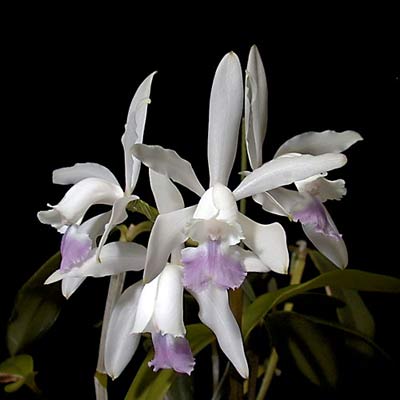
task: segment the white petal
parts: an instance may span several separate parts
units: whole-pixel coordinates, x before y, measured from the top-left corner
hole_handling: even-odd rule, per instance
[[[236,221],[238,209],[235,198],[232,193],[230,189],[220,183],[216,183],[213,188],[213,200],[216,207],[219,211],[216,219],[221,221],[232,222]]]
[[[262,164],[262,148],[264,139],[266,134],[268,113],[268,97],[266,76],[263,64],[257,48],[254,44],[250,50],[246,73],[245,88],[245,118],[246,134],[247,150],[249,158],[249,162],[252,169],[259,168]]]
[[[71,271],[71,277],[76,271],[81,276],[102,277],[116,274],[127,271],[138,271],[143,269],[145,263],[146,253],[146,248],[143,246],[136,243],[114,242],[104,246],[102,252],[101,263],[98,263],[95,257],[92,257],[85,261],[77,268],[73,268]]]
[[[343,132],[339,132],[328,130],[321,132],[308,132],[295,136],[287,141],[279,148],[274,157],[275,158],[288,153],[293,153],[293,152],[305,154],[318,155],[326,153],[339,153],[344,151],[350,147],[355,143],[364,139],[357,132],[349,130]]]
[[[114,379],[118,377],[132,358],[136,350],[140,340],[140,334],[131,334],[131,330],[136,316],[137,305],[142,289],[142,283],[138,282],[125,290],[120,297],[114,307],[109,324],[105,344],[105,368],[108,375]]]
[[[89,235],[93,242],[92,244],[92,248],[97,247],[96,238],[103,234],[105,227],[106,223],[110,220],[111,215],[111,211],[108,212],[100,214],[88,220],[81,224],[78,228],[78,233],[85,233]]]
[[[123,191],[119,186],[108,182],[102,179],[94,178],[86,178],[77,183],[69,189],[58,205],[54,206],[52,210],[38,212],[38,218],[42,223],[51,225],[57,229],[60,229],[65,226],[78,223],[82,218],[90,207],[95,204],[101,204],[110,205],[123,196]]]
[[[204,193],[205,190],[199,181],[190,163],[179,156],[175,151],[164,148],[160,146],[153,146],[142,144],[137,144],[132,147],[132,154],[148,167],[161,174],[167,176],[174,181],[181,184],[200,196]]]
[[[131,201],[139,198],[136,196],[126,196],[118,199],[114,202],[109,222],[105,226],[104,233],[102,236],[97,249],[96,256],[98,260],[101,260],[101,252],[103,247],[106,242],[109,235],[112,229],[117,225],[125,221],[128,216],[126,210],[127,204]]]
[[[167,176],[158,173],[151,169],[149,169],[150,184],[155,199],[156,205],[158,210],[160,214],[171,212],[180,209],[184,208],[184,202],[182,197],[179,191],[176,187]]]
[[[71,167],[57,169],[53,171],[53,184],[59,184],[64,185],[75,184],[84,179],[89,178],[95,178],[102,179],[111,183],[120,186],[116,178],[112,172],[107,168],[99,164],[95,163],[91,163],[78,163]]]
[[[168,264],[160,275],[157,296],[154,313],[154,323],[163,335],[165,333],[183,337],[186,332],[183,321],[183,288],[182,279],[183,267],[179,265]]]
[[[172,250],[170,259],[172,264],[178,264],[178,266],[181,262],[181,253],[184,247],[184,244],[181,244]]]
[[[150,94],[151,86],[154,75],[156,71],[147,77],[141,84],[137,90],[131,102],[125,127],[125,132],[122,138],[122,143],[124,148],[125,160],[125,170],[126,186],[125,188],[126,194],[131,194],[136,184],[140,169],[140,162],[132,156],[131,149],[134,143],[142,143],[147,112],[147,108],[150,103]]]
[[[281,273],[288,273],[289,257],[287,248],[285,231],[279,223],[274,223],[267,225],[258,224],[239,212],[238,217],[239,222],[242,227],[245,237],[244,242],[261,260],[267,267],[276,272]]]
[[[303,196],[296,191],[283,188],[277,188],[271,190],[267,192],[257,194],[253,196],[253,200],[257,203],[260,204],[265,211],[278,215],[289,217],[292,209],[295,205],[303,200]]]
[[[277,188],[263,193],[259,193],[253,196],[253,200],[257,203],[261,205],[264,210],[273,214],[280,215],[286,217],[290,217],[290,212],[295,204],[302,200],[302,196],[296,191],[283,188]]]
[[[59,270],[54,271],[46,280],[44,283],[45,285],[49,284],[62,280],[66,275],[67,274],[63,273],[58,269]]]
[[[214,79],[210,97],[209,120],[208,145],[208,159],[210,175],[210,187],[217,183],[227,185],[229,177],[234,161],[236,155],[239,129],[242,116],[243,100],[243,84],[241,66],[238,58],[235,53],[231,52],[224,57],[217,68]]]
[[[344,269],[348,264],[348,254],[346,246],[344,241],[341,237],[337,238],[320,233],[315,231],[314,227],[310,225],[302,225],[304,231],[306,235],[318,250],[323,254],[339,268]],[[328,211],[325,209],[328,220],[331,225],[337,230],[336,226],[333,221]]]
[[[205,220],[200,219],[196,220],[194,219],[188,227],[188,237],[200,243],[206,242],[210,240],[216,240],[220,241],[225,245],[231,246],[240,242],[244,236],[240,224],[236,221],[229,223],[215,219]]]
[[[219,211],[214,202],[213,187],[211,187],[203,194],[196,208],[195,212],[193,216],[194,219],[199,219],[206,220],[214,218],[218,215]]]
[[[166,214],[161,214],[157,217],[149,238],[148,249],[144,274],[144,281],[149,282],[157,276],[163,269],[167,263],[171,251],[185,241],[187,237],[186,226],[192,217],[195,210],[196,206],[192,206]]]
[[[73,277],[64,277],[62,280],[62,293],[67,300],[78,288],[83,282],[86,278],[87,277],[81,277],[77,278]]]
[[[241,246],[236,246],[236,250],[239,251],[241,257],[241,261],[243,264],[247,272],[258,272],[262,273],[269,272],[270,270],[261,260],[260,258],[255,255],[252,251],[246,250],[240,247]]]
[[[295,182],[296,186],[300,192],[305,192],[312,195],[318,197],[323,203],[327,200],[340,200],[346,193],[345,181],[341,179],[331,181],[323,177],[319,176],[315,176],[299,181]]]
[[[200,293],[191,292],[197,301],[200,307],[199,316],[200,320],[214,332],[217,338],[219,344],[222,350],[235,367],[241,376],[246,379],[249,373],[246,357],[244,351],[243,342],[240,330],[229,306],[228,291],[210,285]]]
[[[60,212],[55,209],[50,209],[52,210],[40,211],[37,213],[37,217],[41,223],[50,225],[56,229],[57,229],[57,231],[61,233],[65,233],[66,230],[69,225],[74,223],[75,222],[70,222],[65,219],[60,213]]]
[[[198,219],[203,219],[208,220],[213,218],[230,223],[235,221],[238,210],[235,198],[229,188],[219,183],[218,183],[207,190],[201,198],[195,212],[193,218]]]
[[[268,162],[256,169],[244,178],[238,187],[233,192],[237,200],[283,186],[287,185],[314,175],[334,169],[339,168],[345,164],[347,160],[343,154],[336,154],[331,153],[318,156],[306,155],[301,155],[294,157],[281,157]]]
[[[160,276],[157,277],[157,278],[148,283],[144,285],[138,302],[136,316],[133,325],[131,329],[131,333],[151,332],[153,329],[152,319],[153,317],[155,308]]]

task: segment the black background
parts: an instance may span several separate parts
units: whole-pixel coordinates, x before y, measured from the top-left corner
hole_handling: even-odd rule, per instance
[[[203,185],[208,183],[206,152],[208,101],[215,68],[225,53],[232,50],[239,55],[244,70],[250,45],[257,43],[266,68],[269,91],[269,119],[263,159],[268,161],[282,142],[294,135],[311,130],[356,130],[365,138],[348,151],[349,163],[331,177],[344,177],[349,192],[343,201],[328,205],[349,249],[350,267],[398,276],[397,249],[398,202],[396,194],[397,158],[399,70],[395,62],[398,51],[398,34],[392,21],[390,11],[358,9],[295,10],[289,7],[278,12],[250,7],[244,8],[240,19],[191,11],[186,14],[199,17],[197,23],[179,14],[182,10],[168,10],[174,18],[165,15],[161,22],[148,10],[120,10],[116,14],[105,8],[87,13],[82,10],[18,10],[10,16],[12,23],[6,29],[4,52],[5,113],[2,149],[3,191],[3,257],[1,283],[1,337],[5,336],[5,326],[18,288],[59,246],[59,235],[36,220],[36,212],[58,202],[65,189],[51,185],[52,169],[87,161],[98,162],[110,168],[123,183],[123,153],[120,141],[130,100],[141,81],[154,70],[158,71],[153,83],[144,142],[174,149],[183,157],[191,161]],[[89,398],[99,330],[92,326],[100,320],[107,284],[96,279],[72,297],[53,330],[32,349],[38,360],[39,380],[49,387],[49,398]],[[392,325],[393,297],[383,295],[372,297],[371,306],[378,323],[378,340],[391,354],[398,354],[395,329]],[[144,169],[136,193],[152,204]],[[294,243],[302,234],[299,228],[281,221],[288,229],[289,243]],[[261,222],[271,221],[253,205],[250,212]],[[54,395],[65,380],[69,382],[62,395]],[[192,204],[196,199],[188,195],[186,204]],[[2,359],[8,355],[2,345]],[[232,188],[237,180],[233,173]]]

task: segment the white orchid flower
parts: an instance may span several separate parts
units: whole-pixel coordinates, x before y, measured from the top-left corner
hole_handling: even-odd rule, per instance
[[[62,259],[60,267],[46,280],[45,284],[50,284],[62,280],[62,293],[68,299],[83,282],[88,277],[101,277],[116,274],[127,271],[138,271],[144,268],[146,255],[146,251],[145,247],[135,243],[115,242],[107,244],[103,247],[101,268],[97,261],[96,256],[97,250],[96,239],[104,232],[105,224],[110,218],[111,211],[94,217],[86,221],[80,225],[71,225],[64,234],[61,245],[61,253]]]
[[[195,362],[188,342],[185,336],[186,332],[183,321],[183,303],[182,266],[168,263],[158,277],[149,283],[138,282],[126,289],[118,300],[113,310],[106,338],[105,351],[105,366],[107,374],[114,379],[118,377],[132,358],[140,341],[141,333],[147,332],[151,333],[154,349],[154,358],[149,363],[149,367],[153,367],[154,371],[161,369],[173,369],[177,372],[190,374],[194,367]]]
[[[172,255],[171,260],[157,277],[149,283],[138,282],[124,291],[113,310],[106,339],[105,350],[105,365],[107,373],[114,379],[119,376],[133,356],[139,343],[141,332],[151,332],[155,355],[149,364],[156,372],[160,369],[173,369],[177,372],[190,374],[193,369],[195,362],[188,342],[185,337],[186,330],[183,321],[183,286],[182,282],[183,266],[178,264],[180,247]],[[161,215],[184,207],[183,200],[179,192],[169,179],[150,170],[150,182],[156,201],[157,207]]]
[[[158,215],[150,236],[143,281],[149,282],[160,274],[167,263],[170,253],[189,237],[199,242],[199,247],[184,249],[182,255],[184,286],[189,289],[200,305],[200,319],[215,332],[220,346],[242,376],[248,377],[248,368],[243,349],[241,334],[229,307],[227,289],[240,287],[248,271],[265,272],[271,270],[286,274],[288,266],[288,256],[285,233],[280,224],[260,225],[239,212],[236,203],[240,199],[296,181],[343,165],[347,161],[343,155],[331,154],[316,156],[307,155],[294,158],[283,157],[265,164],[248,175],[233,192],[226,186],[235,158],[242,112],[243,90],[242,72],[238,58],[234,53],[229,53],[222,60],[217,69],[211,91],[208,144],[208,159],[210,175],[210,187],[206,192],[197,178],[189,162],[183,159],[175,152],[161,147],[136,144],[132,147],[133,154],[151,169],[185,186],[201,197],[198,205]],[[242,250],[238,245],[241,240],[253,251]]]
[[[130,201],[139,198],[132,193],[136,185],[141,165],[140,161],[133,157],[130,150],[133,144],[142,142],[146,118],[152,80],[155,72],[144,80],[137,90],[131,102],[125,127],[125,132],[122,137],[125,160],[125,190],[123,190],[112,172],[104,166],[94,163],[78,163],[71,167],[58,169],[53,172],[53,184],[73,185],[58,204],[54,206],[49,205],[51,210],[38,212],[38,219],[45,224],[49,224],[62,233],[66,232],[69,226],[80,224],[87,210],[94,204],[112,205],[112,211],[97,249],[97,258],[99,259],[102,248],[105,243],[112,228],[127,219],[126,206]],[[71,230],[68,235],[73,235]],[[77,246],[80,240],[76,240]]]
[[[341,179],[331,181],[325,178],[327,170],[319,173],[304,179],[298,179],[294,181],[298,191],[280,187],[257,194],[253,196],[254,200],[262,206],[264,210],[279,215],[287,216],[295,221],[300,221],[306,235],[315,246],[319,250],[340,268],[347,267],[348,257],[346,246],[337,228],[323,203],[328,200],[340,200],[346,193],[345,182]],[[245,92],[245,119],[247,148],[250,166],[254,169],[259,168],[262,163],[262,149],[267,127],[267,84],[265,70],[257,47],[253,46],[250,51],[246,73]],[[279,148],[274,157],[275,160],[293,154],[307,154],[318,156],[328,153],[340,154],[362,138],[357,132],[351,131],[338,132],[332,131],[309,132],[295,136],[287,141]]]
[[[201,197],[198,205],[160,215],[157,219],[150,236],[144,276],[145,283],[154,279],[165,266],[172,249],[185,241],[189,237],[199,242],[199,248],[184,250],[183,256],[185,285],[193,290],[200,292],[207,287],[207,282],[212,282],[222,289],[239,287],[246,273],[246,265],[255,270],[265,271],[271,269],[277,272],[286,273],[288,265],[288,256],[284,231],[280,224],[261,225],[251,220],[239,212],[236,203],[240,199],[280,187],[341,166],[345,164],[347,158],[341,154],[326,154],[318,156],[302,155],[295,157],[281,157],[264,164],[246,176],[233,192],[226,186],[235,158],[242,111],[243,89],[242,73],[238,57],[233,53],[229,53],[223,59],[217,69],[211,91],[208,144],[208,159],[210,175],[210,187],[206,192],[196,176],[189,162],[178,156],[176,152],[157,146],[135,144],[132,149],[134,156],[140,160],[151,169],[166,176],[190,189]],[[243,252],[237,245],[242,240],[255,254]],[[260,263],[255,263],[254,254],[258,256]]]

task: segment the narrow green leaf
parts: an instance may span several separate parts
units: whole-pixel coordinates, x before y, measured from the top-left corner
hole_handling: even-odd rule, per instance
[[[137,212],[143,215],[150,221],[154,223],[156,218],[159,214],[157,209],[149,205],[149,204],[142,200],[138,199],[139,200],[134,200],[128,203],[127,208],[128,211],[133,212]]]
[[[18,353],[35,340],[45,333],[55,322],[59,314],[63,300],[59,285],[43,285],[46,278],[59,267],[61,257],[59,251],[39,268],[33,276],[22,286],[17,295],[16,300],[7,329],[7,344],[10,354],[14,355]]]
[[[365,355],[375,363],[383,361],[387,364],[380,365],[391,365],[391,359],[385,352],[369,338],[359,332],[329,321],[292,312],[281,311],[270,314],[267,319],[267,323],[274,345],[277,349],[281,362],[287,362],[291,365],[295,364],[305,377],[315,384],[321,386],[335,387],[340,377],[349,373],[346,369],[346,365],[352,365],[353,357],[359,357],[360,366],[366,361]]]
[[[271,333],[272,341],[279,355],[280,359],[288,360],[291,365],[296,365],[300,372],[313,383],[316,385],[326,387],[335,387],[337,383],[339,374],[338,363],[335,352],[334,344],[318,326],[300,315],[292,312],[276,312],[269,315],[267,320],[268,328]]]
[[[337,309],[345,306],[345,303],[340,299],[334,296],[329,296],[323,293],[313,292],[305,292],[292,297],[290,301],[294,303],[295,308],[297,308],[297,305],[305,305],[310,306],[317,305],[318,309],[323,309],[327,310],[337,308]],[[291,311],[290,309],[285,311]]]
[[[328,259],[322,254],[318,251],[309,249],[307,251],[314,265],[318,270],[321,274],[323,274],[332,271],[336,271],[337,267]]]
[[[252,329],[258,324],[273,307],[285,301],[298,294],[314,289],[327,286],[366,291],[400,293],[400,280],[392,277],[355,270],[337,270],[322,274],[319,276],[302,284],[292,285],[271,293],[267,293],[260,296],[248,307],[242,321],[242,331],[245,338],[247,338]]]
[[[357,330],[371,338],[373,338],[375,333],[375,323],[373,318],[360,295],[356,290],[346,289],[328,286],[328,291],[333,296],[341,300],[345,303],[345,306],[337,308],[337,315],[340,322],[347,327]],[[322,273],[336,270],[335,265],[319,252],[314,250],[309,250],[309,254],[316,268]]]
[[[256,296],[252,286],[249,280],[250,279],[245,279],[242,285],[243,292],[244,294],[245,305],[247,308],[247,305],[252,303],[256,298]]]
[[[165,370],[155,373],[148,367],[148,363],[153,357],[153,352],[151,351],[142,363],[131,385],[125,398],[125,400],[143,400],[147,399],[158,400],[162,400],[168,391],[176,376],[176,373],[172,370]],[[201,324],[193,324],[187,326],[187,332],[186,336],[191,346],[191,348],[194,356],[195,355],[212,342],[216,338],[208,328]]]
[[[0,364],[0,383],[8,383],[4,388],[5,391],[9,393],[17,391],[21,387],[25,384],[38,394],[39,391],[34,380],[35,374],[33,360],[31,356],[26,354],[24,354],[9,358]]]
[[[185,374],[177,374],[167,394],[166,399],[179,400],[194,400],[194,394],[193,381],[192,377]]]
[[[340,290],[332,288],[332,294],[343,301],[347,305],[337,309],[338,320],[344,325],[348,327],[359,331],[372,339],[375,334],[375,322],[372,316],[358,292],[354,290],[344,289]]]
[[[197,354],[207,346],[212,343],[215,339],[213,332],[209,328],[202,324],[198,323],[199,324],[191,324],[186,327],[187,330],[186,337],[190,344],[193,355]]]

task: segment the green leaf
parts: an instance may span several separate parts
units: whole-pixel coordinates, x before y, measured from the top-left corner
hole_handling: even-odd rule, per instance
[[[338,380],[339,373],[338,363],[333,344],[322,330],[313,323],[299,315],[291,312],[276,312],[269,315],[267,319],[267,325],[271,335],[272,341],[278,353],[279,357],[288,361],[292,365],[296,365],[300,372],[313,383],[318,386],[331,387],[335,387]]]
[[[61,306],[64,300],[60,290],[59,285],[44,285],[44,282],[50,274],[56,270],[59,266],[61,258],[59,251],[39,268],[33,276],[22,286],[17,295],[16,300],[7,329],[7,344],[10,354],[14,355],[20,352],[28,345],[45,333],[55,322],[60,312]]]
[[[366,291],[400,293],[400,280],[392,277],[355,270],[338,270],[325,273],[313,279],[301,284],[293,285],[283,288],[275,292],[263,294],[256,299],[247,309],[242,321],[242,333],[246,339],[253,328],[258,324],[273,307],[289,299],[294,296],[313,289],[328,286]]]
[[[153,352],[151,351],[142,363],[131,385],[125,398],[125,400],[143,400],[147,399],[158,400],[162,400],[168,391],[177,375],[173,370],[165,370],[155,373],[148,367],[148,363],[154,356]],[[193,355],[195,355],[212,342],[215,338],[214,334],[206,327],[201,324],[193,324],[187,326],[187,332],[186,336],[191,346]]]
[[[329,286],[327,290],[331,295],[341,300],[345,303],[344,307],[337,308],[337,315],[340,322],[347,327],[357,330],[369,337],[373,339],[375,332],[375,323],[372,316],[358,292],[355,290],[332,287]],[[322,273],[336,270],[335,265],[319,252],[314,250],[309,250],[309,254],[316,268]]]
[[[290,301],[294,303],[295,307],[304,305],[309,306],[316,305],[320,309],[339,308],[345,306],[345,303],[340,299],[334,296],[329,296],[323,293],[313,292],[305,292],[292,297]]]
[[[9,393],[17,391],[21,387],[25,384],[32,390],[37,393],[39,392],[34,379],[35,375],[33,360],[31,356],[26,354],[24,354],[9,358],[0,364],[0,383],[8,383],[4,388],[5,391]]]
[[[242,285],[242,289],[244,294],[244,303],[245,307],[246,307],[253,302],[256,298],[256,296],[252,286],[249,280],[250,279],[245,279]]]
[[[193,380],[192,376],[188,376],[187,374],[176,374],[173,382],[169,389],[165,398],[175,400],[194,400],[194,395]]]
[[[355,329],[369,337],[373,338],[375,334],[375,322],[372,316],[358,292],[354,290],[343,289],[341,290],[332,288],[332,294],[343,301],[346,305],[343,307],[337,309],[338,320],[345,326]]]
[[[213,332],[209,328],[202,324],[198,323],[199,324],[191,324],[186,327],[187,330],[186,337],[190,344],[193,355],[197,354],[207,346],[212,343],[215,339]]]
[[[149,204],[142,200],[138,199],[139,200],[134,200],[128,203],[127,208],[128,211],[133,212],[137,212],[143,215],[150,221],[154,223],[156,218],[159,214],[157,209],[149,205]]]
[[[386,362],[390,361],[389,356],[378,346],[372,340],[356,331],[328,321],[291,312],[280,311],[270,314],[267,318],[267,325],[271,335],[273,343],[279,355],[281,362],[287,362],[289,366],[295,364],[302,374],[315,384],[321,386],[335,387],[341,373],[346,374],[345,368],[347,364],[346,357],[353,357],[358,354],[361,362],[363,356],[378,357]],[[368,348],[368,352],[360,351],[360,349]]]

